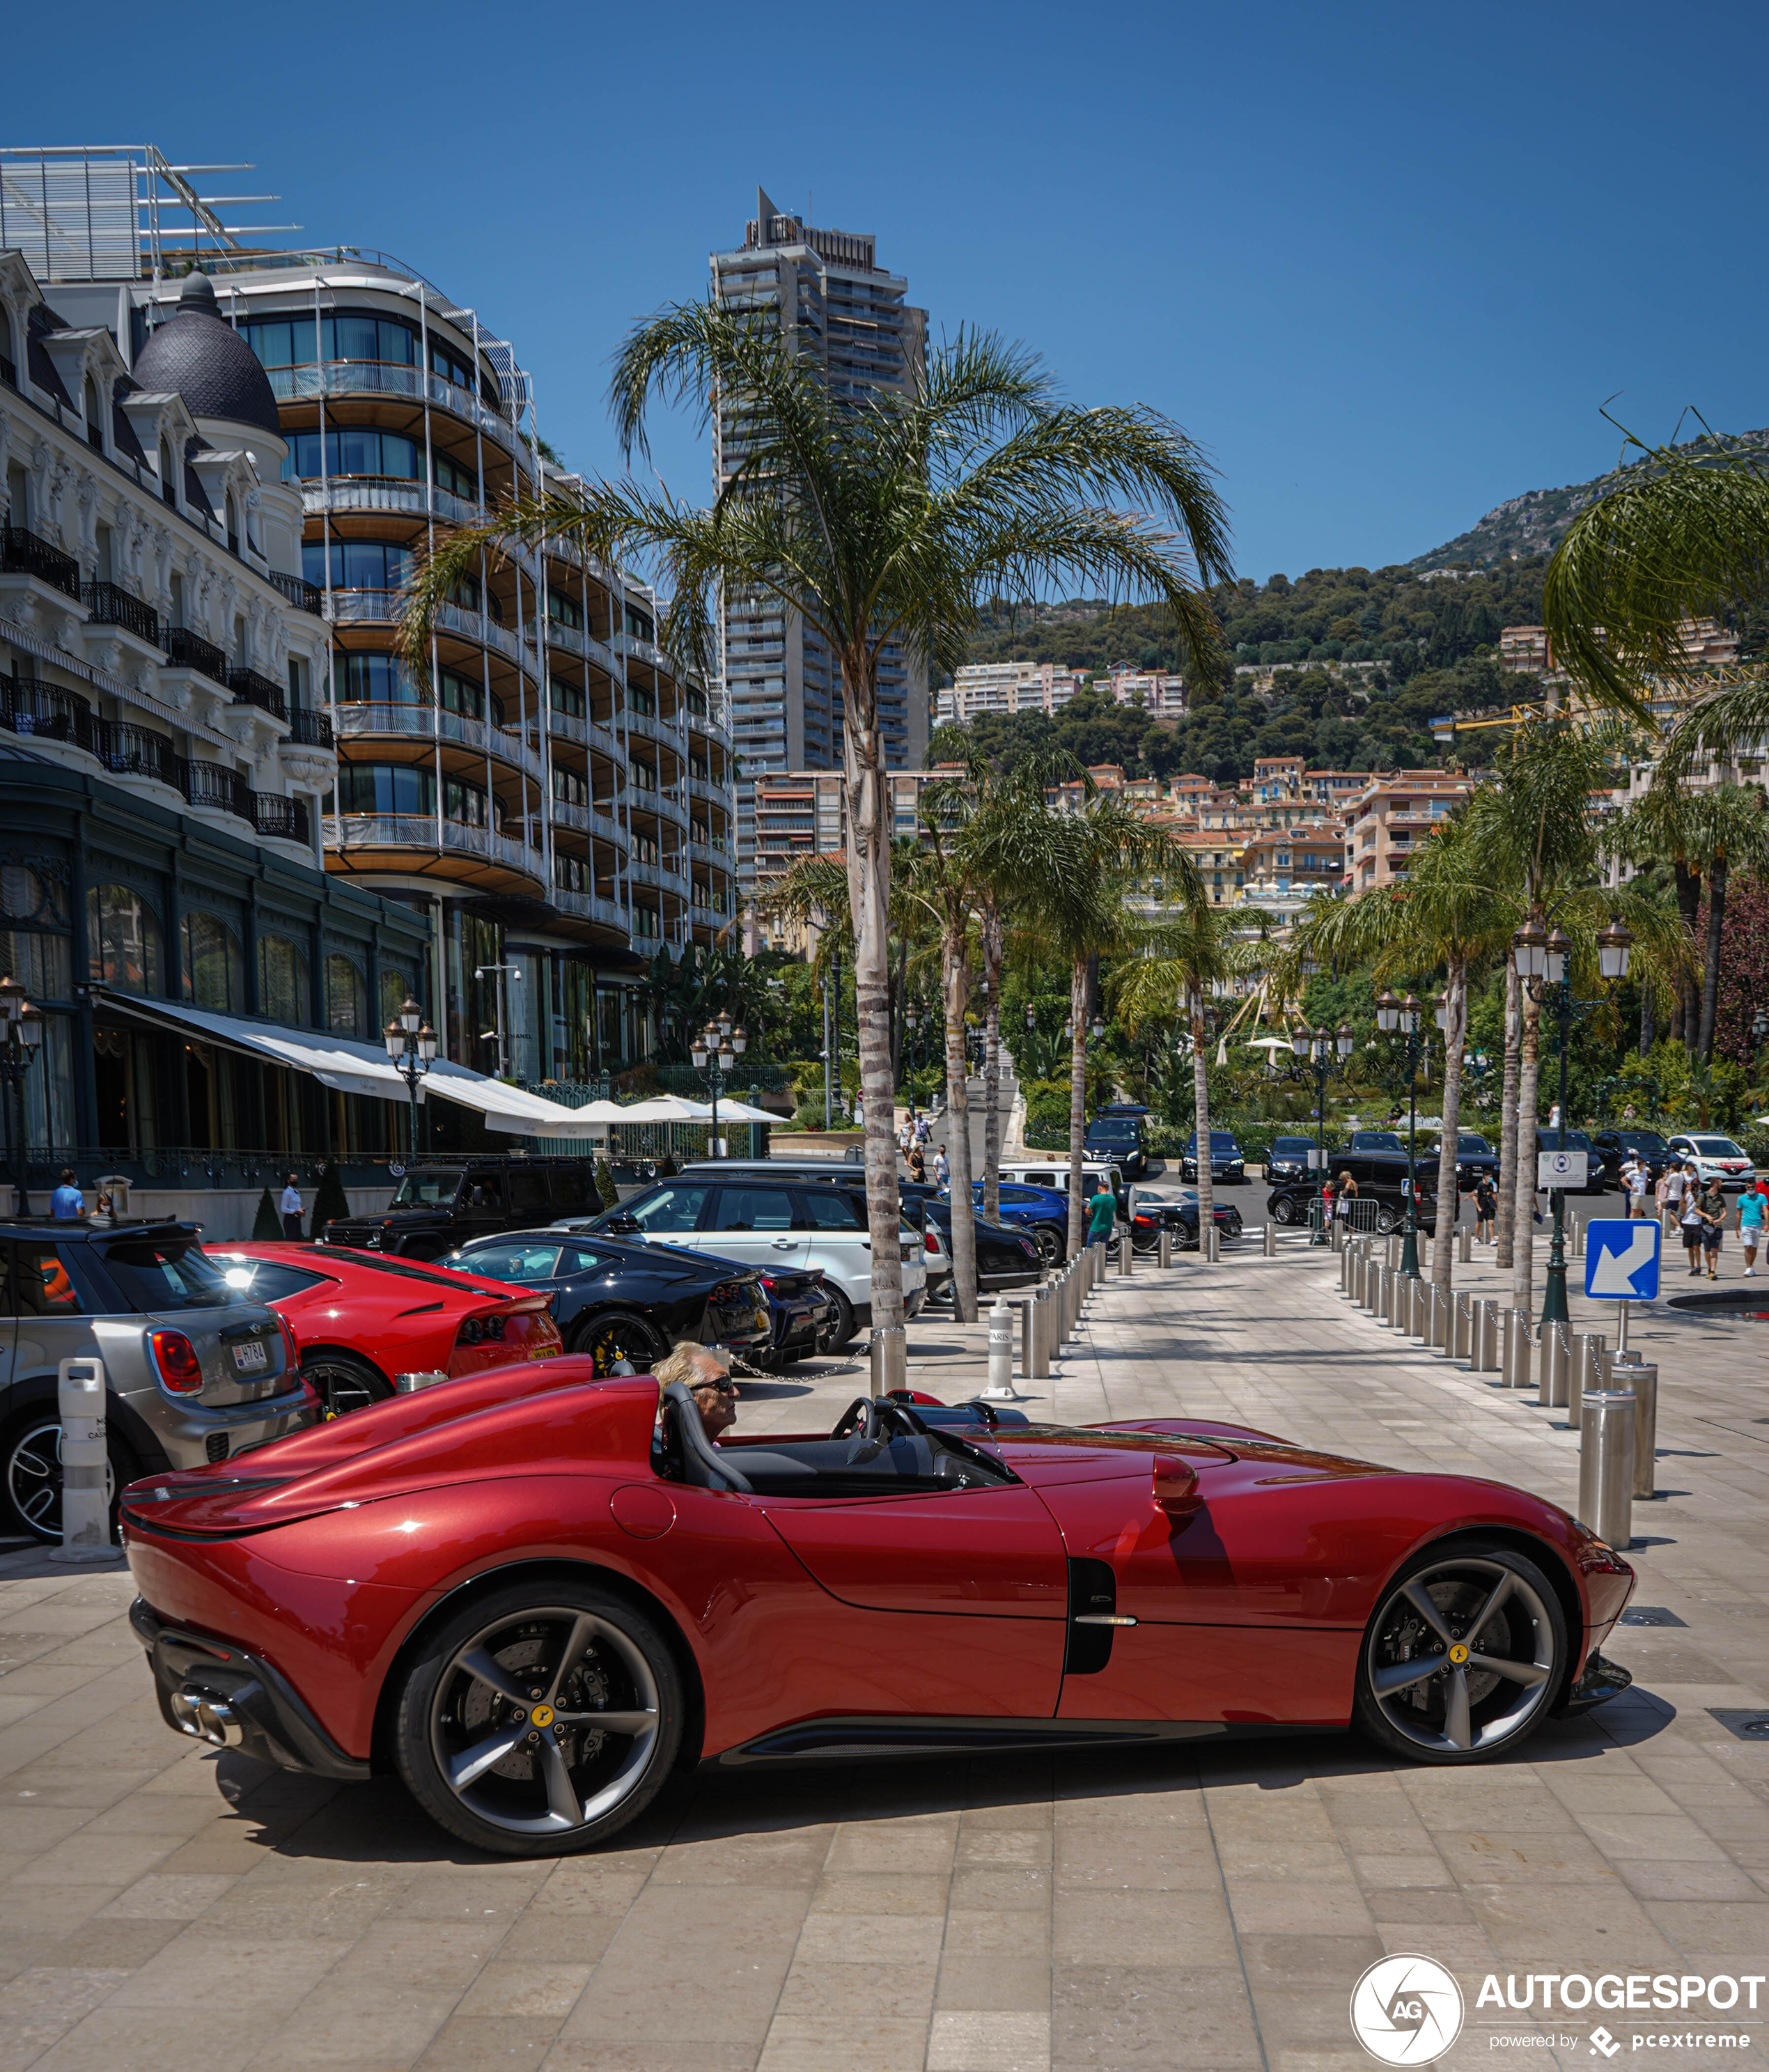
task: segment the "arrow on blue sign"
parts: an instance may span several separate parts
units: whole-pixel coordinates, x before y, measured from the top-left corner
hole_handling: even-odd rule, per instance
[[[1598,1219],[1587,1225],[1586,1294],[1591,1298],[1627,1301],[1654,1301],[1658,1294],[1662,1231],[1656,1220]]]

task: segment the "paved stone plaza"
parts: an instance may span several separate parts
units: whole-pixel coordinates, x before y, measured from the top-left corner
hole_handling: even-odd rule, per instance
[[[1769,1420],[1757,1323],[1696,1324],[1660,1316],[1635,1334],[1662,1367],[1658,1501],[1635,1508],[1637,1600],[1674,1622],[1619,1629],[1608,1651],[1635,1671],[1635,1690],[1586,1720],[1545,1728],[1517,1762],[1470,1772],[1408,1768],[1343,1737],[1247,1746],[714,1778],[686,1787],[604,1854],[541,1864],[479,1860],[428,1825],[392,1782],[347,1788],[286,1776],[174,1739],[158,1717],[120,1576],[66,1575],[29,1552],[0,1558],[0,2072],[180,2072],[195,2058],[254,2072],[511,2069],[511,2072],[1043,2072],[1045,2067],[1347,2068],[1367,2064],[1347,2014],[1353,1982],[1385,1951],[1419,1952],[1450,1967],[1467,1999],[1467,2028],[1443,2063],[1595,2064],[1600,2019],[1635,2064],[1635,2034],[1694,2037],[1670,2062],[1757,2063],[1769,2004],[1730,2016],[1563,2013],[1551,2024],[1475,2003],[1486,1974],[1748,1975],[1769,1959],[1769,1743],[1738,1739],[1715,1713],[1769,1711]],[[1175,1412],[1242,1419],[1299,1440],[1389,1462],[1487,1474],[1572,1504],[1578,1443],[1556,1413],[1423,1353],[1342,1302],[1335,1260],[1289,1235],[1270,1261],[1247,1241],[1232,1258],[1109,1281],[1035,1413],[1080,1419]],[[747,1392],[748,1429],[815,1428],[865,1387],[864,1362],[841,1361]],[[944,1395],[981,1380],[982,1330],[928,1319],[911,1327],[913,1378]],[[1743,2049],[1701,2047],[1703,2027],[1751,2038]]]

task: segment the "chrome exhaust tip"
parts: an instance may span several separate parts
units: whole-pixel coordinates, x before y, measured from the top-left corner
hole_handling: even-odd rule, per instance
[[[188,1686],[171,1695],[169,1703],[174,1721],[179,1731],[218,1748],[237,1747],[244,1741],[244,1726],[230,1706],[209,1692]]]

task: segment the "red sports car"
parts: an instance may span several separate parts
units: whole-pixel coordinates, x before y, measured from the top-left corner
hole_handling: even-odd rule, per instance
[[[422,1373],[458,1377],[560,1355],[563,1342],[549,1309],[550,1296],[479,1276],[426,1267],[414,1262],[311,1244],[254,1241],[204,1247],[241,1292],[267,1304],[288,1321],[299,1350],[302,1374],[322,1397],[327,1418],[391,1397],[399,1373]]]
[[[629,1822],[675,1769],[697,1760],[728,1766],[1183,1739],[1358,1726],[1396,1753],[1429,1762],[1508,1756],[1545,1718],[1598,1702],[1629,1680],[1598,1652],[1633,1586],[1628,1564],[1559,1509],[1513,1488],[1446,1474],[1398,1473],[1307,1450],[1248,1429],[1176,1419],[1081,1429],[1004,1424],[895,1399],[857,1401],[829,1435],[710,1441],[687,1391],[641,1377],[594,1380],[590,1361],[569,1357],[442,1384],[261,1448],[240,1462],[138,1481],[122,1498],[123,1531],[140,1597],[133,1611],[170,1725],[275,1763],[348,1779],[392,1768],[443,1827],[489,1851],[549,1855],[583,1848]]]

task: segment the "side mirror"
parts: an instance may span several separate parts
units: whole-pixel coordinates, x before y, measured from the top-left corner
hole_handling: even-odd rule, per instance
[[[1188,1462],[1175,1456],[1157,1453],[1153,1462],[1151,1494],[1154,1507],[1173,1519],[1188,1515],[1200,1506],[1195,1472]]]

